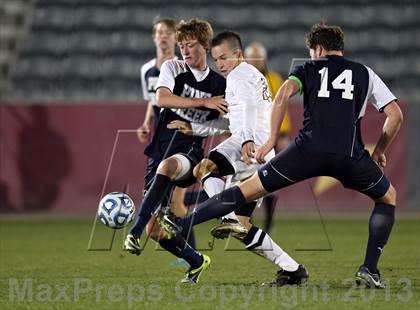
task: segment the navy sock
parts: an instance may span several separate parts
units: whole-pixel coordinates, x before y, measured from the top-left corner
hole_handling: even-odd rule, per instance
[[[172,186],[172,183],[169,177],[161,174],[156,174],[155,178],[150,188],[147,192],[141,205],[140,210],[135,225],[131,228],[130,233],[140,237],[150,219],[152,214],[165,198],[169,190]]]
[[[191,230],[183,230],[182,233],[183,237],[187,240],[188,244],[193,248],[196,249],[196,243],[194,230],[192,227]]]
[[[212,219],[221,217],[228,214],[236,209],[246,202],[246,200],[238,186],[235,186],[224,191],[214,196],[203,203],[197,206],[195,210],[189,215],[179,221],[178,224],[183,227],[184,230],[189,229],[193,226]]]
[[[269,195],[265,197],[264,197],[265,211],[264,231],[268,233],[271,229],[273,219],[273,215],[275,207],[275,203],[276,199],[275,199],[274,195]]]
[[[379,258],[391,232],[394,222],[395,206],[387,204],[381,203],[376,203],[371,215],[369,222],[369,236],[364,264],[371,272],[376,273],[377,271],[377,266]]]
[[[176,256],[184,259],[189,263],[192,269],[195,269],[201,266],[203,262],[203,258],[201,254],[190,246],[186,241],[181,235],[177,235],[172,238],[160,240],[159,243],[163,248]]]

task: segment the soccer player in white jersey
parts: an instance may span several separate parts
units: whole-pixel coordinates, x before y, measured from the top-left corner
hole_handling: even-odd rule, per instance
[[[210,198],[224,190],[225,183],[222,177],[235,174],[234,179],[240,181],[249,177],[261,166],[251,160],[256,148],[265,143],[269,136],[270,130],[269,118],[272,105],[271,95],[265,77],[253,66],[244,61],[243,51],[240,37],[236,32],[226,31],[220,33],[213,38],[211,50],[212,56],[218,69],[227,80],[226,89],[226,99],[229,111],[226,116],[228,120],[231,136],[209,152],[208,158],[203,159],[194,169],[194,175],[203,183],[203,187]],[[220,225],[211,230],[211,234],[217,238],[226,238],[230,233],[244,244],[246,249],[267,259],[279,267],[280,271],[272,283],[273,285],[300,284],[308,279],[308,274],[304,266],[300,265],[275,243],[267,233],[250,223],[250,217],[256,205],[256,200],[241,206],[235,213],[240,223],[231,215],[228,219],[224,219]],[[215,120],[200,124],[192,123],[191,128],[194,135],[200,134],[205,135],[219,133],[216,129],[211,132],[209,128],[215,127],[223,129],[222,120]],[[190,127],[178,121],[170,123],[171,128],[176,128],[187,131]],[[265,159],[269,160],[274,157],[274,149],[266,155]]]

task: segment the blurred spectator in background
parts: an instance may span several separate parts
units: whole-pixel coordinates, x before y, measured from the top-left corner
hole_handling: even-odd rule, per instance
[[[284,81],[278,72],[268,70],[267,63],[267,52],[264,46],[258,42],[252,42],[245,50],[245,56],[247,63],[248,63],[254,66],[265,76],[273,99],[279,88],[280,88]],[[280,134],[275,148],[276,154],[287,147],[290,142],[289,135],[291,128],[291,123],[289,113],[286,112],[281,127],[279,128]],[[269,195],[264,198],[265,212],[265,220],[264,229],[267,233],[270,232],[274,212],[276,203],[275,195]]]

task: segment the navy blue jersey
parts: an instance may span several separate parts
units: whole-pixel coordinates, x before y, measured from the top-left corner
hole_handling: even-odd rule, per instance
[[[167,128],[167,125],[174,120],[179,120],[189,122],[202,123],[219,117],[219,112],[213,109],[201,108],[188,108],[184,109],[163,109],[160,114],[157,127],[155,133],[151,142],[145,151],[145,154],[155,159],[161,159],[165,157],[193,147],[201,148],[203,137],[186,135],[176,130]],[[209,68],[205,71],[201,71],[191,70],[185,62],[181,60],[170,60],[162,63],[161,72],[156,89],[163,87],[168,88],[173,94],[184,97],[197,98],[207,98],[215,96],[224,95],[226,84],[225,78]]]
[[[396,98],[377,75],[369,68],[359,63],[348,60],[341,56],[327,56],[326,58],[310,61],[294,68],[288,78],[298,82],[300,90],[304,96],[304,116],[303,127],[299,132],[296,143],[310,149],[323,152],[347,155],[359,159],[363,154],[364,147],[360,130],[360,122],[364,115],[368,101],[371,97],[375,100],[371,103],[381,112],[385,106]]]
[[[141,81],[142,87],[143,99],[151,103],[153,107],[154,117],[154,127],[156,128],[160,112],[161,109],[156,105],[156,86],[160,72],[160,71],[156,66],[156,58],[155,58],[144,64],[141,68]]]

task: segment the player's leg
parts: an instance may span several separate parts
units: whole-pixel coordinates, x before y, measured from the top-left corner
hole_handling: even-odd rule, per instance
[[[254,200],[253,202],[245,204],[235,211],[236,214],[241,226],[245,228],[245,232],[238,232],[227,224],[215,226],[211,232],[213,236],[220,235],[224,238],[230,235],[236,238],[242,242],[247,250],[266,259],[279,267],[279,271],[273,281],[265,284],[271,286],[273,285],[280,286],[288,284],[300,284],[304,282],[308,279],[308,274],[304,266],[300,265],[292,258],[263,230],[251,223],[250,218],[257,204]]]
[[[156,221],[156,219],[153,215],[146,227],[147,234],[154,240],[160,244],[163,248],[171,253],[176,256],[184,259],[190,264],[191,268],[195,269],[201,266],[203,262],[203,256],[199,253],[191,246],[188,243],[182,235],[176,236],[172,239],[168,239],[165,232],[159,225]]]
[[[367,151],[362,158],[358,160],[352,160],[347,164],[342,172],[341,180],[344,186],[358,191],[365,194],[374,200],[374,205],[369,222],[369,235],[364,262],[355,276],[358,283],[362,282],[369,287],[374,287],[379,288],[383,287],[380,281],[380,276],[378,268],[379,259],[388,240],[394,223],[396,200],[397,195],[396,191],[377,164],[371,158]]]
[[[369,220],[369,235],[366,250],[364,262],[356,274],[356,281],[359,285],[362,283],[368,287],[373,288],[382,288],[384,287],[380,280],[380,273],[378,267],[378,262],[391,233],[395,218],[395,210],[397,193],[395,189],[387,180],[383,180],[381,185],[377,186],[383,189],[388,187],[385,194],[379,198],[373,198],[375,204]],[[384,175],[382,179],[387,179]]]
[[[231,174],[235,172],[235,169],[233,167],[223,154],[218,152],[217,150],[212,150],[209,154],[209,158],[203,159],[194,169],[194,175],[198,181],[202,183],[203,188],[206,193],[210,198],[223,191],[226,187],[226,181],[221,177]],[[230,223],[233,225],[237,225],[239,224],[238,220],[233,212],[232,212],[222,217],[222,222]],[[227,139],[222,145],[227,145],[225,144],[231,140]]]
[[[211,197],[223,191],[225,185],[224,180],[221,179],[219,175],[219,171],[217,166],[212,160],[208,158],[203,158],[199,164],[194,167],[193,173],[197,180],[203,184],[203,188],[209,197]]]
[[[176,154],[162,161],[157,168],[156,174],[152,183],[146,194],[140,207],[140,211],[137,218],[135,225],[131,228],[130,233],[138,238],[141,236],[154,211],[160,206],[162,202],[174,186],[174,181],[183,176],[190,167],[186,165],[190,165],[187,159],[183,160],[183,156]]]
[[[273,221],[273,217],[275,209],[277,199],[275,194],[273,194],[265,196],[262,204],[264,209],[265,218],[264,223],[264,229],[267,233],[270,232],[272,225]]]
[[[245,203],[253,201],[262,197],[269,193],[285,187],[310,177],[319,175],[319,171],[322,167],[317,162],[321,158],[314,158],[313,154],[301,151],[295,144],[291,144],[284,152],[276,155],[273,159],[263,166],[250,178],[239,185],[227,189],[201,204],[195,208],[194,212],[182,219],[177,219],[177,224],[166,218],[158,219],[166,230],[170,233],[177,233],[178,228],[188,229],[194,225],[207,221],[211,219],[220,217],[235,210]]]
[[[174,213],[175,216],[179,217],[183,217],[187,215],[188,211],[187,207],[185,206],[184,201],[185,194],[187,189],[179,187],[175,187],[175,188],[172,193],[171,202],[171,206],[170,210]],[[188,243],[191,247],[196,248],[196,244],[194,230],[190,231],[183,236],[187,239]]]

